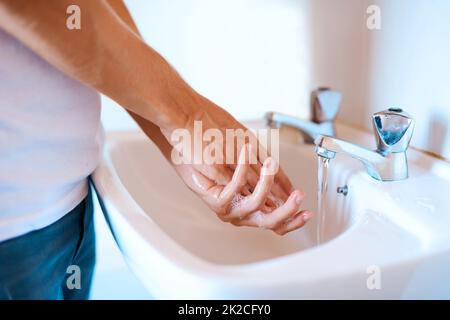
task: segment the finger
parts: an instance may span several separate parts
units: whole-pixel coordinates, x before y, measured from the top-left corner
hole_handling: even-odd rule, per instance
[[[293,186],[290,180],[282,169],[280,168],[276,176],[275,177],[275,182],[278,186],[279,184],[283,190],[289,194],[293,192],[294,190]]]
[[[303,211],[302,211],[296,215],[291,219],[282,224],[277,228],[273,231],[276,233],[280,235],[284,235],[287,233],[300,228],[304,226],[314,215],[314,213],[310,211],[306,210],[305,210]]]
[[[261,169],[261,164],[258,160],[257,153],[254,152],[255,149],[251,143],[248,144],[250,152],[250,170],[248,170],[248,185],[250,188],[250,192],[255,189],[258,182]],[[280,185],[273,184],[271,191],[274,197],[268,198],[268,206],[274,207],[276,202],[280,202],[278,201],[274,202],[272,198],[277,197],[281,199],[281,201],[285,202],[289,196],[292,191],[290,189],[287,193]],[[236,165],[231,164],[228,166],[234,170]],[[276,180],[276,175],[275,178]]]
[[[275,176],[275,183],[273,187],[275,191],[277,196],[281,196],[281,193],[285,195],[283,201],[286,201],[290,193],[294,191],[293,187],[289,179],[280,167],[276,167],[277,172]],[[265,147],[260,143],[258,143],[258,147],[259,153],[258,151],[257,157],[260,162],[264,161],[267,157],[271,156]],[[256,171],[259,176],[260,165],[255,165],[251,167]]]
[[[266,201],[267,206],[271,208],[270,213],[279,207],[280,207],[285,203],[289,196],[284,197],[282,198],[274,196],[272,192],[268,195],[267,199],[267,203]]]
[[[251,166],[251,167],[248,174],[248,181],[249,185],[255,188],[259,180],[260,170],[255,168],[257,166]],[[273,184],[271,189],[271,193],[276,197],[280,198],[283,202],[286,201],[289,196],[290,193],[285,192],[279,185],[275,184]]]
[[[247,196],[252,194],[252,193],[255,189],[259,179],[255,172],[250,167],[247,171],[247,184],[241,190],[242,195]],[[277,207],[277,203],[281,202],[285,202],[289,195],[289,194],[282,193],[278,193],[278,197],[276,194],[273,194],[273,190],[271,190],[269,195],[266,200],[267,200],[267,205],[270,207]],[[237,166],[235,165],[230,165],[230,169],[231,168],[236,171]],[[247,145],[250,147],[251,149],[251,145]]]
[[[195,168],[205,176],[209,179],[213,181],[217,184],[223,186],[230,182],[232,177],[232,171],[225,166],[223,165],[217,164],[209,165],[203,164],[201,165],[194,165]]]
[[[250,215],[242,221],[242,223],[249,226],[262,227],[268,229],[275,229],[285,221],[289,219],[295,215],[299,210],[300,205],[304,197],[304,193],[299,190],[295,190],[289,197],[287,201],[280,207],[269,213],[256,212]]]
[[[253,170],[250,165],[247,176],[247,181],[248,189],[250,190],[250,194],[254,191],[259,180],[259,175],[256,174],[254,170]],[[274,193],[272,189],[271,192],[272,196],[267,200],[272,204],[270,205],[274,205],[273,201],[272,203],[272,198],[276,198],[277,196],[277,195],[273,194]],[[278,197],[284,201],[286,200],[288,196],[286,196],[283,194],[278,194],[278,196]]]
[[[249,185],[253,188],[255,188],[258,181],[262,164],[270,155],[266,148],[261,142],[256,139],[250,139],[250,145],[255,147],[252,149],[255,151],[252,155],[250,163],[251,165],[251,169],[249,173]],[[286,201],[292,191],[294,190],[291,183],[287,177],[281,169],[280,172],[276,174],[275,178],[275,182],[273,186],[271,191],[275,196],[280,198],[284,201]],[[243,130],[248,130],[246,127],[242,127]],[[229,161],[228,157],[226,161]]]
[[[261,175],[260,179],[257,184],[254,191],[251,195],[246,197],[240,201],[239,205],[232,207],[229,214],[229,219],[241,218],[245,218],[246,216],[259,209],[265,204],[267,197],[273,184],[274,178],[273,170],[276,165],[275,161],[271,158],[267,158],[261,171]]]
[[[241,191],[244,196],[247,196],[251,194],[250,187],[247,185],[243,187]]]
[[[224,206],[231,202],[236,193],[239,193],[247,183],[247,174],[249,167],[249,145],[244,145],[241,149],[237,165],[231,180],[223,189],[219,197],[219,206]]]

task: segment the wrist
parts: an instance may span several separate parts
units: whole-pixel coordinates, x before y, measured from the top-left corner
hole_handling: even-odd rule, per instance
[[[189,129],[195,120],[200,120],[203,118],[205,102],[203,97],[196,92],[187,84],[182,79],[183,83],[178,83],[174,82],[169,88],[162,90],[160,99],[161,109],[168,111],[165,114],[161,115],[162,125],[160,126],[162,130],[171,131],[182,128]]]

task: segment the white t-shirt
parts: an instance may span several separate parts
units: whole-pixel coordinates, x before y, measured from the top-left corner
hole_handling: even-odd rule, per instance
[[[78,205],[87,193],[87,178],[97,165],[101,142],[102,130],[100,124],[100,97],[98,93],[65,75],[39,57],[17,40],[0,29],[0,242],[45,227],[58,220]]]

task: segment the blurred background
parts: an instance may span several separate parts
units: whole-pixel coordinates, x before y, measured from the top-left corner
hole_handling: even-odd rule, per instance
[[[343,101],[337,120],[356,127],[371,130],[370,116],[375,112],[393,106],[402,107],[416,119],[416,129],[412,142],[413,146],[450,159],[450,40],[450,1],[445,0],[204,0],[127,0],[127,4],[145,40],[165,57],[195,89],[229,111],[240,120],[260,119],[269,110],[278,111],[309,119],[309,99],[310,91],[320,86],[328,86],[343,92]],[[126,266],[97,209],[98,262],[92,298],[106,298],[137,299],[150,297]],[[102,120],[105,131],[137,129],[127,114],[111,100],[103,98]],[[368,7],[375,4],[380,10],[380,29],[371,30],[367,27]]]

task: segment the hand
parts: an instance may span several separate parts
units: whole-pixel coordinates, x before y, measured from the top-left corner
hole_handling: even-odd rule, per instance
[[[193,166],[184,164],[175,166],[175,169],[187,185],[202,198],[205,202],[218,216],[222,221],[229,222],[237,226],[243,226],[260,227],[273,230],[277,234],[282,235],[301,227],[313,216],[312,212],[306,210],[300,211],[300,205],[304,197],[304,193],[298,190],[293,191],[284,203],[280,202],[279,198],[270,197],[270,191],[274,184],[274,177],[273,170],[276,165],[275,160],[269,157],[265,160],[260,172],[260,178],[251,194],[244,195],[244,190],[248,181],[247,176],[250,170],[249,160],[251,149],[250,144],[241,149],[238,163],[231,179],[226,185],[219,184],[204,175]],[[271,201],[267,201],[269,197]]]
[[[294,190],[288,178],[278,166],[274,158],[268,157],[260,162],[255,163],[249,160],[256,156],[252,144],[245,144],[240,151],[239,155],[231,165],[223,164],[209,164],[203,163],[199,164],[185,163],[174,165],[175,169],[189,188],[202,198],[205,202],[218,216],[222,220],[237,226],[247,226],[267,228],[281,235],[301,227],[314,215],[311,211],[299,209],[305,194],[299,190]],[[191,131],[193,121],[202,121],[203,129],[214,128],[223,132],[227,129],[247,129],[222,109],[207,101],[200,112],[187,121],[186,128]],[[226,159],[229,154],[236,154],[235,150],[229,151],[237,146],[228,146],[225,140],[224,150]]]

